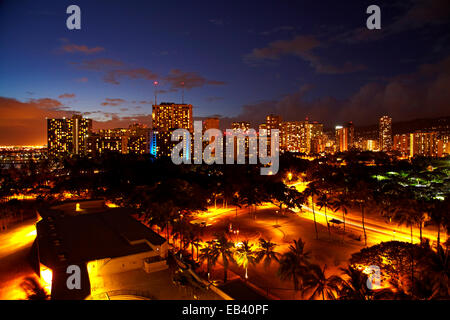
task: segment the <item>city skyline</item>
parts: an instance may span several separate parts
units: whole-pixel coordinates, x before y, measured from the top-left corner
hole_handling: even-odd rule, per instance
[[[291,153],[297,156],[308,155],[319,156],[356,151],[366,151],[386,153],[399,159],[419,156],[442,157],[450,154],[450,129],[449,122],[435,126],[429,122],[418,128],[409,128],[407,133],[393,133],[392,117],[380,116],[377,131],[357,132],[352,121],[336,126],[334,131],[324,128],[323,123],[307,119],[303,121],[285,121],[278,115],[270,114],[266,116],[266,121],[258,126],[257,130],[251,128],[250,122],[244,121],[233,122],[230,129],[221,132],[220,120],[216,118],[207,118],[202,121],[194,120],[191,104],[160,103],[159,105],[154,105],[152,114],[153,124],[151,128],[141,124],[135,123],[126,128],[102,129],[97,132],[92,131],[92,121],[76,114],[70,118],[47,119],[47,150],[49,158],[62,157],[73,155],[95,158],[111,152],[123,154],[145,155],[150,153],[154,158],[172,157],[179,153],[175,148],[179,140],[179,129],[184,130],[183,139],[187,149],[186,160],[190,162],[195,150],[195,129],[203,135],[210,129],[220,129],[214,133],[221,143],[232,132],[231,140],[234,145],[234,152],[245,156],[262,150],[261,144],[257,145],[260,138],[265,139],[269,150],[273,147],[283,153]],[[208,145],[215,149],[212,145],[215,139],[210,138],[199,143],[202,148]],[[223,163],[224,159],[223,155],[215,159],[213,163]],[[272,136],[276,132],[277,140],[276,146],[272,146]],[[198,155],[204,156],[203,151],[200,150]],[[194,132],[194,139],[190,136]]]
[[[0,107],[3,115],[0,125],[0,145],[7,139],[12,145],[42,144],[45,140],[45,117],[58,118],[77,112],[93,119],[95,129],[126,127],[134,121],[150,125],[151,106],[154,101],[154,81],[158,81],[158,101],[183,101],[194,105],[196,117],[201,118],[218,115],[225,126],[234,121],[250,121],[253,126],[263,122],[265,115],[273,113],[292,121],[302,120],[308,117],[324,123],[327,128],[350,121],[358,125],[372,124],[371,120],[386,114],[399,121],[417,118],[447,116],[449,61],[449,42],[438,30],[447,24],[448,2],[435,0],[429,8],[423,0],[402,5],[398,2],[381,5],[383,16],[381,30],[365,30],[366,2],[339,4],[328,2],[317,4],[297,4],[293,7],[278,6],[275,11],[269,3],[260,4],[257,16],[253,3],[240,4],[233,9],[210,3],[176,4],[180,12],[188,5],[192,16],[187,21],[171,10],[171,4],[158,4],[158,8],[137,2],[131,7],[120,3],[78,2],[83,14],[82,29],[77,32],[66,29],[66,3],[28,2],[25,10],[14,2],[2,1],[0,41],[8,44],[0,54]],[[337,14],[329,15],[320,10],[324,6]],[[103,14],[103,7],[108,7],[108,14]],[[168,27],[165,17],[172,17]],[[270,24],[264,17],[271,14]],[[134,35],[126,40],[124,34]],[[126,20],[137,21],[129,25]],[[36,27],[31,29],[25,21]]]

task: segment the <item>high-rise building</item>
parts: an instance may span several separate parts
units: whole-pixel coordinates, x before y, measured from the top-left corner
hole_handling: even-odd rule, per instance
[[[276,129],[280,130],[281,121],[281,117],[277,115],[271,114],[266,117],[266,125],[269,133],[271,129]]]
[[[237,122],[232,122],[232,130],[234,131],[241,130],[243,132],[247,132],[250,128],[250,122],[244,121],[241,121]]]
[[[152,134],[151,130],[147,126],[140,124],[135,123],[129,126],[127,134],[127,153],[132,154],[149,154],[151,150]]]
[[[135,123],[130,125],[129,128],[103,129],[96,134],[91,135],[91,144],[95,146],[90,149],[94,149],[94,154],[100,155],[105,153],[114,152],[124,154],[147,154],[151,153],[152,145],[152,131],[144,125]]]
[[[421,156],[438,157],[438,140],[436,132],[416,132],[410,134],[410,156],[413,157],[417,155]]]
[[[281,149],[285,151],[292,152],[300,152],[301,146],[301,139],[302,133],[301,135],[302,126],[300,121],[286,121],[281,124],[280,145]]]
[[[392,120],[393,119],[388,116],[384,116],[380,118],[379,123],[379,140],[380,150],[386,152],[392,150]]]
[[[346,123],[345,128],[347,128],[347,132],[348,150],[354,147],[355,141],[355,139],[354,126],[352,121]]]
[[[281,126],[281,117],[277,115],[271,114],[267,116],[266,115],[266,120],[267,138],[268,150],[270,150],[271,142],[272,130],[279,130],[280,132]]]
[[[310,123],[311,133],[310,153],[320,153],[325,151],[325,142],[326,144],[325,138],[323,134],[323,124],[315,121]]]
[[[343,152],[348,151],[353,147],[355,142],[354,135],[354,126],[352,122],[348,122],[345,126],[337,126],[335,127],[336,149],[337,152]]]
[[[280,143],[282,150],[291,152],[310,153],[319,153],[324,151],[326,140],[323,134],[323,124],[316,122],[311,122],[308,120],[303,121],[292,121],[282,122],[280,128]]]
[[[205,119],[203,122],[203,133],[210,129],[220,129],[219,122],[219,118],[217,117],[212,117]],[[209,140],[210,141],[203,141],[203,150],[205,149],[206,145],[213,143],[215,140],[215,136],[211,136]],[[215,157],[215,149],[212,149],[211,154],[211,156]]]
[[[220,122],[218,117],[210,117],[212,118],[208,118],[203,121],[203,131],[205,131],[209,129],[217,129],[221,128],[219,126]]]
[[[88,138],[92,130],[92,120],[84,118],[80,115],[75,115],[71,118],[53,119],[47,119],[47,132],[48,152],[50,156],[77,155],[86,155],[88,148]]]
[[[157,157],[166,156],[170,157],[172,148],[178,142],[172,142],[171,139],[172,132],[177,129],[185,129],[192,133],[193,131],[193,124],[192,105],[188,104],[179,104],[163,102],[158,105],[153,105],[152,115],[153,129],[153,135],[152,139],[157,143],[154,149]]]
[[[252,150],[248,149],[250,148],[250,142],[249,138],[252,137],[257,138],[256,132],[252,129],[250,127],[250,122],[246,121],[239,121],[237,122],[233,122],[231,126],[232,128],[233,133],[239,135],[243,135],[244,143],[244,150],[243,155],[248,156],[250,151],[257,153],[257,148]],[[241,151],[239,147],[240,141],[241,140],[237,137],[238,138],[233,138],[234,150],[234,154],[236,159],[239,156]],[[254,144],[252,147],[255,148]]]
[[[364,151],[378,151],[379,146],[378,145],[378,140],[370,139],[363,139],[361,149]]]
[[[343,152],[348,150],[347,130],[347,129],[340,125],[335,127],[336,149],[337,152]]]
[[[167,131],[181,128],[189,130],[191,133],[193,130],[193,124],[192,105],[188,104],[182,104],[168,103],[164,102],[157,105],[153,105],[152,116],[153,126],[153,130],[158,132],[163,131]]]
[[[410,154],[410,134],[395,134],[393,140],[393,150],[398,152],[403,156],[409,156]]]
[[[127,129],[121,128],[116,129],[105,129],[99,130],[98,134],[94,136],[96,140],[95,145],[96,154],[101,155],[105,153],[114,152],[125,154],[129,152],[127,146],[128,142],[128,138]]]

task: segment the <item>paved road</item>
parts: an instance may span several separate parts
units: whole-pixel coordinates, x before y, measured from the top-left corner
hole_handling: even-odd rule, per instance
[[[33,275],[34,274],[28,262],[28,254],[31,246],[36,236],[35,226],[34,225],[35,219],[31,219],[18,224],[5,231],[0,232],[0,300],[11,300],[24,299],[25,295],[20,285],[24,277]]]

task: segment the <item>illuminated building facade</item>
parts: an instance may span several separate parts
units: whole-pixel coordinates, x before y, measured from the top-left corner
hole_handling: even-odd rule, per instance
[[[393,150],[398,152],[403,156],[409,156],[410,154],[410,134],[395,134],[393,140]]]
[[[88,148],[88,138],[92,130],[92,120],[83,118],[81,115],[75,115],[71,118],[53,119],[47,119],[47,132],[48,154],[51,156],[78,155],[83,155],[87,154]]]
[[[300,121],[287,121],[282,123],[281,128],[281,134],[280,141],[281,149],[285,151],[294,152],[300,152],[302,144],[301,142],[302,134],[302,125]]]
[[[152,115],[153,129],[153,135],[150,140],[156,144],[151,147],[157,157],[170,157],[172,148],[178,142],[172,142],[171,139],[172,132],[176,129],[185,129],[192,133],[193,131],[193,126],[192,105],[188,104],[179,104],[162,102],[158,105],[153,105]]]
[[[410,156],[413,157],[417,155],[420,156],[424,156],[435,157],[439,156],[437,132],[416,132],[410,134]]]
[[[160,132],[161,131],[169,131],[175,129],[181,128],[189,130],[191,133],[193,130],[193,126],[192,105],[188,104],[184,104],[166,103],[163,102],[158,105],[153,105],[152,116],[153,126],[153,130]]]
[[[392,120],[393,119],[388,116],[384,116],[379,119],[379,136],[380,150],[386,152],[392,150]]]
[[[238,122],[233,122],[232,125],[232,129],[233,131],[237,131],[239,130],[243,132],[247,132],[250,128],[250,123],[246,121],[242,121]]]
[[[326,138],[323,133],[323,124],[315,121],[310,123],[311,139],[310,148],[309,152],[312,153],[321,153],[325,151]]]
[[[127,140],[127,152],[130,154],[149,154],[151,150],[152,136],[151,130],[144,125],[134,123],[136,124],[129,125],[128,131]]]
[[[372,139],[363,139],[362,142],[362,148],[360,148],[364,151],[378,151],[379,149],[379,145],[378,140]]]
[[[210,129],[217,129],[221,128],[219,127],[220,121],[219,123],[219,118],[215,117],[210,117],[212,118],[208,118],[203,121],[203,130],[204,132]]]
[[[243,140],[244,138],[244,156],[248,156],[250,151],[250,147],[252,147],[252,152],[257,152],[257,144],[250,146],[249,139],[252,132],[254,132],[253,136],[256,141],[257,136],[253,129],[250,128],[250,122],[244,121],[237,122],[232,122],[232,130],[234,134],[240,135],[240,134],[244,135]],[[233,138],[234,146],[234,153],[236,159],[242,150],[239,147],[240,140],[237,136],[237,138]],[[268,147],[268,151],[270,154],[270,150]],[[267,131],[264,133],[268,135]]]
[[[337,126],[335,127],[336,149],[337,152],[344,152],[350,150],[353,146],[354,148],[354,126],[352,122],[348,122],[345,126]]]
[[[220,126],[219,118],[215,117],[210,117],[212,118],[208,118],[203,121],[203,135],[207,130],[212,129],[220,129],[219,124]],[[214,142],[215,140],[215,136],[211,136],[213,137],[210,137],[209,141],[203,141],[203,151],[207,145]],[[211,153],[211,154],[214,158],[215,154],[215,149],[213,149]]]
[[[99,130],[99,133],[95,137],[96,141],[95,143],[96,147],[95,149],[97,154],[103,154],[109,152],[115,152],[125,154],[127,153],[127,130],[120,128],[118,129],[109,129]]]
[[[107,129],[99,130],[98,134],[93,134],[89,145],[94,145],[89,149],[93,150],[93,154],[98,154],[100,155],[105,153],[114,152],[124,154],[147,154],[151,153],[154,142],[153,136],[151,130],[144,125],[138,124],[133,124],[126,128]]]
[[[289,121],[281,123],[280,138],[281,147],[284,151],[306,153],[319,152],[324,148],[323,125],[317,122],[310,122],[307,120],[303,121]]]

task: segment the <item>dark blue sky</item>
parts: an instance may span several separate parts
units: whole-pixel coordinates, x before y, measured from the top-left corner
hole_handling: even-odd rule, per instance
[[[0,2],[0,107],[5,117],[0,122],[0,143],[5,143],[5,134],[31,123],[30,117],[36,118],[33,126],[38,126],[42,118],[78,111],[104,123],[97,123],[96,127],[117,126],[135,120],[147,122],[154,96],[153,81],[160,81],[158,101],[181,102],[180,82],[185,81],[185,101],[194,105],[194,116],[201,117],[217,114],[223,116],[224,125],[233,119],[251,120],[255,125],[269,112],[281,114],[285,120],[298,120],[309,117],[329,125],[352,120],[358,125],[374,123],[379,115],[387,113],[399,120],[425,116],[448,115],[448,107],[450,37],[448,33],[449,0],[379,1],[195,1],[16,1]],[[382,30],[369,31],[366,27],[366,7],[371,4],[380,5],[382,12]],[[66,25],[66,7],[72,4],[80,5],[82,30],[67,30]]]

